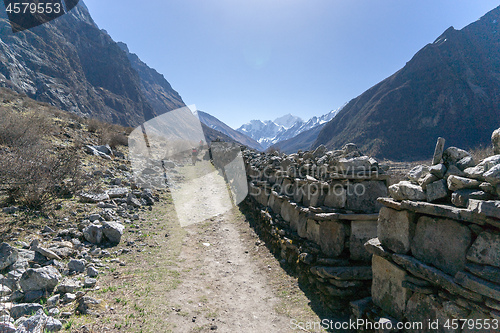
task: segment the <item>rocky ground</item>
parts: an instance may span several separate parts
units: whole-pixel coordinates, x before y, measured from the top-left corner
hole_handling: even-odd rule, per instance
[[[0,332],[31,332],[56,331],[81,332],[189,332],[210,331],[233,332],[237,331],[258,332],[269,330],[276,332],[289,332],[291,320],[317,322],[331,315],[315,308],[314,298],[285,270],[260,241],[237,208],[201,223],[182,228],[178,222],[169,190],[154,191],[138,189],[129,181],[131,174],[126,161],[111,154],[107,147],[91,146],[85,148],[88,154],[84,164],[86,172],[94,178],[100,191],[81,193],[78,198],[60,202],[58,209],[49,214],[28,212],[21,207],[5,207],[0,215],[3,242],[0,246],[0,263],[1,309]]]

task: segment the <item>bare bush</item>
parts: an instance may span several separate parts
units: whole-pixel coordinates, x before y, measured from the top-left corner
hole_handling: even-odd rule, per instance
[[[26,147],[39,144],[43,139],[43,138],[52,128],[51,124],[47,116],[42,113],[20,113],[4,108],[0,108],[0,119],[3,119],[0,123],[0,145],[5,145],[11,147]]]
[[[76,148],[66,148],[59,152],[50,152],[45,145],[40,144],[6,151],[0,154],[0,182],[7,187],[8,201],[12,203],[17,203],[33,209],[39,209],[58,198],[64,195],[73,194],[80,188],[80,173],[79,169],[80,163]]]
[[[59,151],[50,151],[47,136],[53,129],[50,116],[44,112],[18,112],[5,108],[0,108],[0,117],[2,121],[0,125],[0,190],[6,191],[9,203],[17,203],[31,208],[38,209],[52,201],[61,195],[74,192],[79,184],[79,157],[75,148],[63,148]]]
[[[87,128],[89,132],[93,133],[97,133],[100,128],[102,127],[102,123],[98,120],[93,118],[91,118],[87,120]]]

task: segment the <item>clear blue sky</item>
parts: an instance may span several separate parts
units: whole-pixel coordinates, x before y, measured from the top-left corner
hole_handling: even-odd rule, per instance
[[[252,119],[273,119],[289,112],[304,119],[323,114],[339,107],[404,66],[419,49],[432,42],[451,25],[460,30],[500,4],[500,1],[480,0],[142,0],[84,0],[99,27],[108,31],[115,41],[122,41],[147,64],[162,73],[183,98],[186,104],[196,104],[197,108],[215,116],[235,128]]]

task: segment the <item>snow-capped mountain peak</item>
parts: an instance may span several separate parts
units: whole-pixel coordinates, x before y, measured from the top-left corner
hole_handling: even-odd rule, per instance
[[[340,108],[318,117],[314,116],[306,122],[299,117],[288,114],[278,118],[273,121],[269,120],[264,121],[258,120],[253,120],[237,129],[241,133],[245,134],[260,143],[263,148],[265,149],[278,142],[292,138],[301,133],[317,126],[322,126],[333,118],[342,109]]]
[[[289,114],[287,114],[274,120],[274,123],[283,127],[286,129],[288,129],[295,125],[295,124],[299,122],[303,122],[303,120],[299,117]]]

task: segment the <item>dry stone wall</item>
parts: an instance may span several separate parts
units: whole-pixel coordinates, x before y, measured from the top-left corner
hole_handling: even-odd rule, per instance
[[[370,299],[351,303],[358,318],[364,318],[374,322],[386,321],[392,323],[392,331],[421,332],[500,332],[500,155],[491,156],[477,163],[468,152],[454,147],[444,150],[444,140],[439,138],[431,167],[422,165],[410,170],[408,180],[389,186],[390,198],[379,198],[378,202],[382,204],[378,220],[378,237],[370,240],[365,245],[366,250],[373,254],[372,261],[373,278]],[[397,323],[422,324],[421,328],[409,325],[407,329],[397,330]],[[367,305],[373,301],[374,307],[366,306],[360,309],[360,304]]]
[[[281,260],[297,271],[300,280],[307,282],[319,291],[324,305],[335,311],[348,311],[350,301],[368,297],[372,283],[371,254],[365,249],[364,244],[377,235],[378,210],[384,205],[377,201],[377,197],[386,197],[388,193],[388,176],[385,172],[387,168],[382,167],[373,159],[362,155],[354,145],[350,144],[338,151],[328,151],[322,146],[311,152],[304,152],[288,155],[258,153],[248,150],[244,152],[249,184],[250,194],[242,205],[244,210],[253,217],[251,221],[261,237]]]

